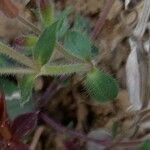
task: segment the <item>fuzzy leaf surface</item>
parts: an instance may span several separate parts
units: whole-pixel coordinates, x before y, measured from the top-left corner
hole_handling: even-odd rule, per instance
[[[95,69],[93,70],[87,74],[85,81],[85,85],[90,95],[96,100],[100,102],[107,102],[112,100],[117,96],[118,90],[118,85],[115,79],[113,79],[110,75],[106,74],[101,71],[97,70],[99,69]]]
[[[39,39],[33,51],[34,57],[34,58],[38,64],[42,66],[48,62],[52,54],[53,50],[55,46],[56,40],[56,36],[57,22],[55,22],[55,23],[46,28],[43,32],[39,38]]]
[[[65,36],[64,46],[65,46],[66,51],[74,56],[76,56],[78,58],[85,60],[90,60],[92,55],[91,52],[91,42],[87,35],[84,33],[83,33],[76,31],[68,31]]]
[[[150,148],[150,140],[146,140],[139,149],[140,150],[149,150]]]

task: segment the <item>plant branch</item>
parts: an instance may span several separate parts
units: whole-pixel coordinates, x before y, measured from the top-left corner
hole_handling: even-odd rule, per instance
[[[36,68],[36,65],[35,64],[31,59],[24,55],[18,52],[12,48],[6,45],[1,42],[0,43],[0,53],[1,53],[15,60],[20,63],[32,68]]]
[[[68,53],[67,52],[63,46],[64,45],[62,45],[58,42],[57,41],[56,48],[58,51],[59,52],[65,56],[66,58],[67,59],[73,61],[79,61],[77,62],[81,61],[80,62],[82,61],[83,63],[83,60],[76,57]]]
[[[41,68],[40,76],[41,75],[57,75],[70,74],[78,72],[86,71],[88,70],[90,66],[87,64],[70,64],[68,65],[53,65],[49,66],[51,65],[46,65]]]
[[[92,39],[95,40],[96,40],[104,25],[106,21],[107,17],[108,14],[114,2],[114,0],[107,0],[107,1],[101,13],[100,14],[99,18],[95,26],[91,35]]]
[[[109,140],[100,140],[93,138],[89,137],[83,133],[69,129],[65,127],[58,123],[57,123],[52,119],[44,113],[41,112],[40,114],[40,118],[49,126],[50,126],[59,132],[62,132],[71,136],[72,137],[81,139],[81,140],[86,142],[89,141],[102,145],[107,146],[109,147],[112,143],[113,145],[113,142]],[[140,140],[135,140],[125,141],[121,140],[123,141],[119,141],[117,146],[128,147],[134,147],[144,142]]]
[[[29,69],[15,68],[0,68],[0,75],[9,74],[33,74],[34,72],[34,70]]]
[[[70,61],[75,60],[81,61],[82,60],[74,56],[69,54],[70,53],[67,53],[64,47],[63,48],[63,44],[62,46],[58,41],[56,44],[56,46],[57,50],[62,54],[65,56],[67,56],[65,57],[69,59],[67,60],[72,60]],[[40,35],[42,31],[37,27],[33,24],[21,16],[19,16],[17,17],[18,21],[19,21],[32,29],[35,33],[39,35],[39,33]]]
[[[19,19],[17,20],[31,28],[35,33],[40,34],[41,32],[42,31],[33,24],[27,20],[23,17],[19,15],[18,15],[17,19]]]

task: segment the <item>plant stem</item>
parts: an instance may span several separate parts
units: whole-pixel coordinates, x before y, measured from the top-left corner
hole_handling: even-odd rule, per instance
[[[57,41],[56,46],[57,50],[61,53],[69,59],[67,60],[72,60],[70,61],[75,60],[82,61],[82,60],[72,55],[71,55],[68,53],[67,52],[63,46],[64,45],[62,45],[58,42]],[[19,21],[24,24],[31,28],[35,33],[40,34],[41,34],[42,31],[33,24],[21,16],[19,16],[17,17],[18,21]]]
[[[0,53],[4,54],[5,55],[10,57],[11,58],[24,65],[35,69],[36,67],[35,63],[31,59],[24,55],[18,52],[12,48],[6,45],[1,42],[0,43]]]
[[[55,78],[50,85],[48,87],[42,96],[38,99],[39,107],[41,108],[47,105],[47,103],[51,100],[53,100],[53,98],[57,93],[61,89],[65,87],[64,83],[63,85],[64,81],[66,81],[68,78],[69,77],[65,75],[65,76],[62,75],[61,77],[56,80]]]
[[[83,140],[84,141],[92,141],[96,143],[99,143],[103,145],[108,145],[110,142],[111,141],[101,140],[102,141],[88,137],[84,134],[80,132],[74,131],[70,129],[64,127],[60,124],[57,123],[52,119],[44,113],[40,113],[40,116],[43,121],[48,125],[52,127],[56,130],[60,132],[62,132],[71,136],[72,137],[79,138]]]
[[[93,138],[89,137],[83,133],[69,129],[65,127],[58,123],[57,123],[46,114],[41,112],[40,114],[40,118],[49,126],[50,126],[59,132],[62,132],[71,136],[72,137],[81,139],[81,140],[86,142],[89,141],[102,145],[109,147],[113,144],[113,142],[109,140],[100,140]],[[144,142],[140,140],[136,140],[124,141],[122,140],[118,142],[116,146],[115,144],[116,148],[117,146],[128,147],[134,147]]]
[[[89,66],[86,64],[71,64],[67,65],[46,65],[41,68],[40,76],[41,75],[57,75],[70,74],[78,72],[88,71],[89,70]]]
[[[15,68],[0,68],[0,75],[9,74],[33,74],[34,72],[34,70],[29,69]]]
[[[19,15],[18,15],[17,19],[22,23],[30,27],[35,33],[40,34],[41,32],[42,31],[33,24],[27,20],[23,17]]]
[[[108,14],[113,4],[114,0],[107,0],[107,1],[102,11],[96,24],[91,35],[92,39],[95,40],[97,39],[97,37],[101,31],[106,21],[107,17]]]

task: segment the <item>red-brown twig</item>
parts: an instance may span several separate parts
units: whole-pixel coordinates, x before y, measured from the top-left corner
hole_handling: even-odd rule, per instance
[[[104,25],[107,18],[109,12],[114,2],[114,0],[107,0],[106,4],[105,4],[104,8],[100,14],[99,18],[92,32],[91,36],[93,40],[96,40]]]
[[[49,126],[50,126],[59,132],[62,132],[71,136],[71,137],[78,138],[86,142],[89,141],[102,145],[103,145],[109,148],[111,146],[115,147],[114,146],[130,147],[134,147],[140,145],[142,143],[144,142],[140,140],[135,140],[125,141],[121,140],[117,142],[117,146],[116,143],[112,143],[114,142],[106,139],[102,140],[95,139],[87,136],[83,133],[69,129],[65,127],[58,123],[57,123],[52,119],[44,113],[40,113],[40,118]]]

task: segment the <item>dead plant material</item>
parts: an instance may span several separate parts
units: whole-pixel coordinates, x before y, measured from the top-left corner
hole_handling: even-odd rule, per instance
[[[9,0],[1,0],[0,3],[0,9],[6,16],[10,18],[14,18],[18,16],[19,12],[19,11],[16,5],[14,4]]]

